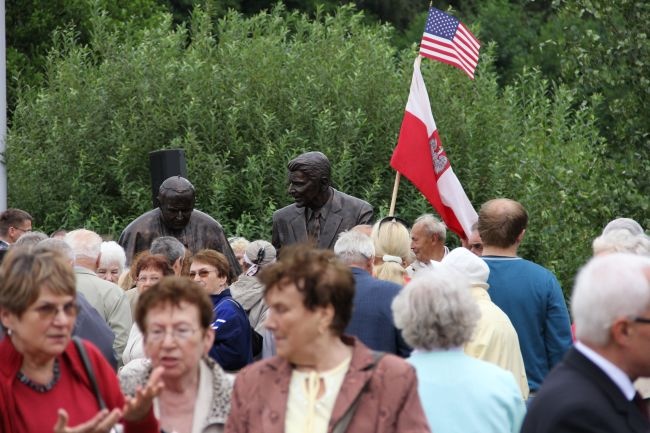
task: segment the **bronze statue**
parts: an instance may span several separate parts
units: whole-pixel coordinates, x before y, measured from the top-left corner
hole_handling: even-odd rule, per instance
[[[153,240],[161,236],[171,236],[176,238],[193,253],[205,248],[213,249],[222,253],[227,257],[230,265],[231,278],[235,278],[240,272],[240,268],[220,224],[210,216],[194,208],[195,200],[195,191],[193,185],[185,178],[178,176],[174,176],[167,179],[161,184],[158,196],[160,206],[138,217],[127,226],[119,237],[118,243],[124,248],[129,265],[137,253],[149,249]]]
[[[300,155],[288,163],[289,194],[293,197],[295,203],[276,211],[273,215],[272,243],[278,249],[285,245],[301,242],[311,242],[318,248],[333,248],[335,242],[339,233],[348,230],[357,225],[369,223],[373,216],[373,208],[369,203],[336,190],[331,185],[331,169],[329,159],[322,152],[308,152]]]

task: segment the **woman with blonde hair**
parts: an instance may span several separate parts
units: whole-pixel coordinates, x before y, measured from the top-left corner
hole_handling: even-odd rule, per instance
[[[375,246],[375,278],[394,282],[403,286],[406,281],[406,272],[405,268],[410,262],[411,249],[410,248],[410,236],[409,231],[405,223],[399,218],[394,216],[390,216],[382,219],[374,224],[371,237]]]

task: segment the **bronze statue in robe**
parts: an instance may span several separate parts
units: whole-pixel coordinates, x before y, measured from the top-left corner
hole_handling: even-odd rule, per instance
[[[195,191],[193,185],[185,178],[178,176],[174,176],[165,180],[160,186],[158,198],[160,206],[138,217],[127,226],[120,236],[118,242],[125,250],[128,264],[130,264],[134,256],[140,252],[149,249],[152,242],[155,238],[162,236],[172,236],[176,238],[188,249],[193,253],[203,249],[212,249],[223,253],[229,261],[231,282],[240,274],[240,267],[228,242],[221,225],[209,215],[195,209]]]

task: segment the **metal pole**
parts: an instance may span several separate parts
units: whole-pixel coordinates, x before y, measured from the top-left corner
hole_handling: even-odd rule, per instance
[[[7,175],[5,161],[6,140],[7,126],[7,108],[6,85],[6,54],[5,21],[5,0],[0,0],[0,211],[6,210],[7,206]]]

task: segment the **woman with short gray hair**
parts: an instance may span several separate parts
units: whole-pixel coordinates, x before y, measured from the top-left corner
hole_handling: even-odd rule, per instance
[[[518,432],[525,413],[524,403],[513,375],[497,366],[465,355],[462,346],[470,340],[480,314],[478,307],[471,295],[467,278],[448,265],[440,265],[434,270],[420,274],[405,286],[393,302],[392,306],[395,324],[402,332],[403,339],[415,349],[408,361],[416,368],[419,395],[432,432],[443,433],[479,431],[489,433]]]

